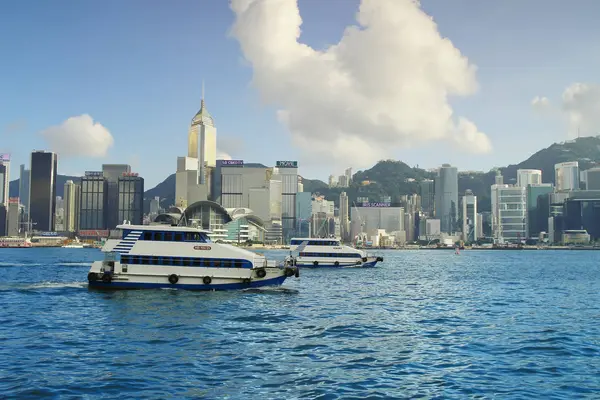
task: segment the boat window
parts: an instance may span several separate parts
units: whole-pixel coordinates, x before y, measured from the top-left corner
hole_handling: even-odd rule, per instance
[[[178,242],[182,242],[184,239],[184,234],[181,232],[175,232],[174,237],[174,241]]]
[[[128,235],[130,234],[131,230],[123,230],[122,233],[122,237],[123,239]]]
[[[191,259],[187,258],[182,258],[182,265],[185,266],[190,266],[191,264]]]
[[[154,256],[152,257],[151,258],[150,264],[154,265],[158,265],[159,263],[158,257]]]
[[[200,242],[205,243],[212,243],[212,242],[208,236],[204,233],[199,233],[200,237]]]
[[[185,240],[189,242],[200,242],[200,234],[197,232],[187,232],[185,235]]]
[[[143,236],[143,240],[150,241],[152,240],[152,232],[150,231],[145,231]]]
[[[221,267],[222,266],[224,268],[231,268],[232,264],[231,260],[224,260],[223,259]]]

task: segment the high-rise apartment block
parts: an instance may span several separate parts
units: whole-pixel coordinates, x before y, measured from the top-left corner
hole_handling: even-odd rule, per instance
[[[56,191],[57,156],[54,152],[34,151],[31,155],[30,178],[29,207],[29,220],[34,230],[41,231],[55,231]]]
[[[118,178],[118,213],[119,225],[125,221],[135,225],[135,224],[140,225],[143,223],[143,210],[144,188],[144,179],[137,174],[137,173],[123,173],[122,176]]]
[[[80,205],[81,197],[81,185],[75,184],[72,180],[68,180],[64,185],[64,193],[64,230],[68,232],[76,232],[79,228],[79,219],[81,204]]]
[[[108,181],[104,176],[103,171],[87,171],[81,181],[81,201],[79,221],[79,230],[107,230],[107,223],[106,212],[108,205]]]
[[[517,172],[517,186],[524,187],[531,184],[533,185],[542,184],[542,171],[538,169],[518,169]]]

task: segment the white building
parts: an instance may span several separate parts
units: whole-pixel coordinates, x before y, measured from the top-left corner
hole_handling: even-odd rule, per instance
[[[462,199],[462,206],[463,224],[462,228],[463,240],[470,243],[477,241],[479,233],[477,207],[477,196],[475,196],[471,190],[467,190]]]
[[[556,184],[555,186],[557,191],[564,191],[579,190],[580,186],[579,166],[577,160],[572,162],[566,162],[555,164],[555,170]]]
[[[524,187],[531,184],[533,185],[542,184],[542,171],[538,169],[518,169],[517,172],[517,186]]]
[[[339,199],[339,208],[340,230],[340,235],[343,241],[346,241],[350,239],[349,209],[349,200],[346,192],[341,192]]]
[[[495,185],[491,185],[492,221],[492,230],[493,236],[496,242],[500,243],[520,241],[526,239],[526,215],[527,211],[526,198],[526,188],[517,186],[507,185]]]
[[[9,200],[9,193],[10,171],[10,154],[4,153],[6,154],[0,154],[0,205],[4,205],[8,208]]]
[[[81,193],[81,187],[73,182],[72,180],[68,180],[64,185],[64,231],[71,232],[76,232],[79,228],[79,216]]]

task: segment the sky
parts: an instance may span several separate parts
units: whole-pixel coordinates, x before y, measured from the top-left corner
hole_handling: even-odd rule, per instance
[[[18,164],[28,164],[31,150],[55,150],[59,156],[59,174],[77,175],[101,168],[102,163],[130,163],[151,188],[176,170],[176,157],[186,155],[186,139],[190,121],[199,108],[204,80],[206,106],[216,121],[218,151],[225,157],[273,165],[276,160],[298,160],[301,176],[326,180],[329,174],[340,175],[345,168],[367,169],[380,159],[394,159],[427,169],[449,162],[462,170],[485,170],[522,161],[543,147],[578,136],[597,135],[600,130],[600,24],[600,1],[582,0],[572,3],[559,0],[492,1],[468,0],[423,0],[420,4],[409,0],[177,0],[35,1],[24,0],[0,4],[0,153],[12,153],[12,179],[18,178]]]

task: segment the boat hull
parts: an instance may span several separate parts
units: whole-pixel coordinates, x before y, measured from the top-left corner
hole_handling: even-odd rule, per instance
[[[88,275],[88,284],[90,288],[107,289],[150,289],[165,288],[212,291],[217,290],[235,290],[268,286],[279,286],[290,276],[299,276],[297,268],[290,266],[282,268],[276,267],[242,268],[208,268],[148,266],[140,265],[127,267],[118,262],[114,263],[112,270],[106,271],[102,262],[94,262]]]
[[[336,266],[335,261],[328,261],[324,263],[320,262],[315,265],[313,261],[307,261],[297,260],[296,266],[300,268],[346,268],[366,268],[375,267],[377,263],[383,261],[383,257],[367,257],[367,261],[362,261],[358,264],[359,263],[349,263],[344,260],[340,261]]]
[[[89,282],[89,288],[94,289],[112,290],[135,289],[174,289],[200,291],[206,291],[237,290],[270,286],[281,286],[287,278],[285,275],[273,278],[261,280],[255,280],[248,282],[225,283],[205,284],[201,282],[197,283],[182,283],[172,284],[167,281],[166,283],[148,282],[120,281],[113,281],[109,283],[103,282],[102,280]]]

